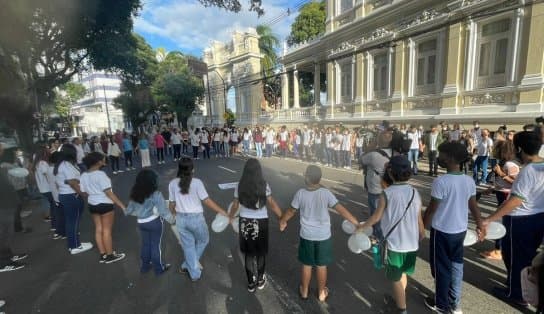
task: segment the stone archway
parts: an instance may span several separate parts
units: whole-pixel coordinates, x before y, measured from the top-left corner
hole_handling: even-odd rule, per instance
[[[215,41],[204,52],[204,62],[208,64],[207,90],[211,112],[208,113],[214,121],[223,121],[223,116],[227,103],[227,93],[230,88],[234,88],[235,94],[235,110],[238,124],[250,124],[259,117],[253,117],[253,113],[260,112],[262,97],[261,66],[261,55],[259,47],[259,37],[255,29],[251,28],[246,31],[235,31],[232,35],[232,40],[226,43]]]

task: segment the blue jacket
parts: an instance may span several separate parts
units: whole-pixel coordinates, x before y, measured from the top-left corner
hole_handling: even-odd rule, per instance
[[[155,214],[153,209],[156,208],[159,216],[165,219],[170,223],[175,223],[175,218],[167,207],[165,199],[160,191],[156,191],[150,196],[141,204],[137,202],[131,200],[128,205],[125,212],[126,215],[136,216],[139,219],[144,219],[154,215]]]

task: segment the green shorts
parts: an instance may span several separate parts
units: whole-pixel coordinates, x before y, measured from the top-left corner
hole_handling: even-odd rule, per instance
[[[389,280],[394,281],[399,281],[401,278],[403,273],[410,275],[414,273],[417,255],[417,251],[411,252],[405,252],[401,253],[390,250],[388,250],[388,264],[385,268],[386,276]]]
[[[298,254],[298,258],[301,263],[308,266],[325,266],[331,264],[333,260],[332,245],[332,239],[330,238],[326,240],[320,241],[313,241],[300,238]]]

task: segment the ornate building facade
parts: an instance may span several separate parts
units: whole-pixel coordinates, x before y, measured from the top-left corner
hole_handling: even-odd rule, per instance
[[[445,120],[468,123],[477,120],[491,124],[505,123],[520,124],[531,122],[544,111],[544,36],[539,35],[544,26],[544,3],[527,0],[503,1],[481,0],[459,0],[443,1],[421,0],[327,0],[326,32],[321,36],[299,45],[284,49],[281,61],[284,67],[282,81],[282,110],[261,117],[261,123],[298,123],[306,121],[341,122],[359,124],[363,121],[384,120],[422,123]],[[314,86],[318,86],[320,73],[326,73],[327,101],[321,105],[317,96],[312,107],[300,108],[298,78],[301,71],[314,73]]]

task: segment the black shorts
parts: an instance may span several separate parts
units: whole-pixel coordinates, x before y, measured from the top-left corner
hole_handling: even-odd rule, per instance
[[[112,204],[108,204],[100,203],[102,204],[93,205],[89,204],[89,210],[91,214],[95,214],[102,215],[106,214],[114,210],[114,205]]]

